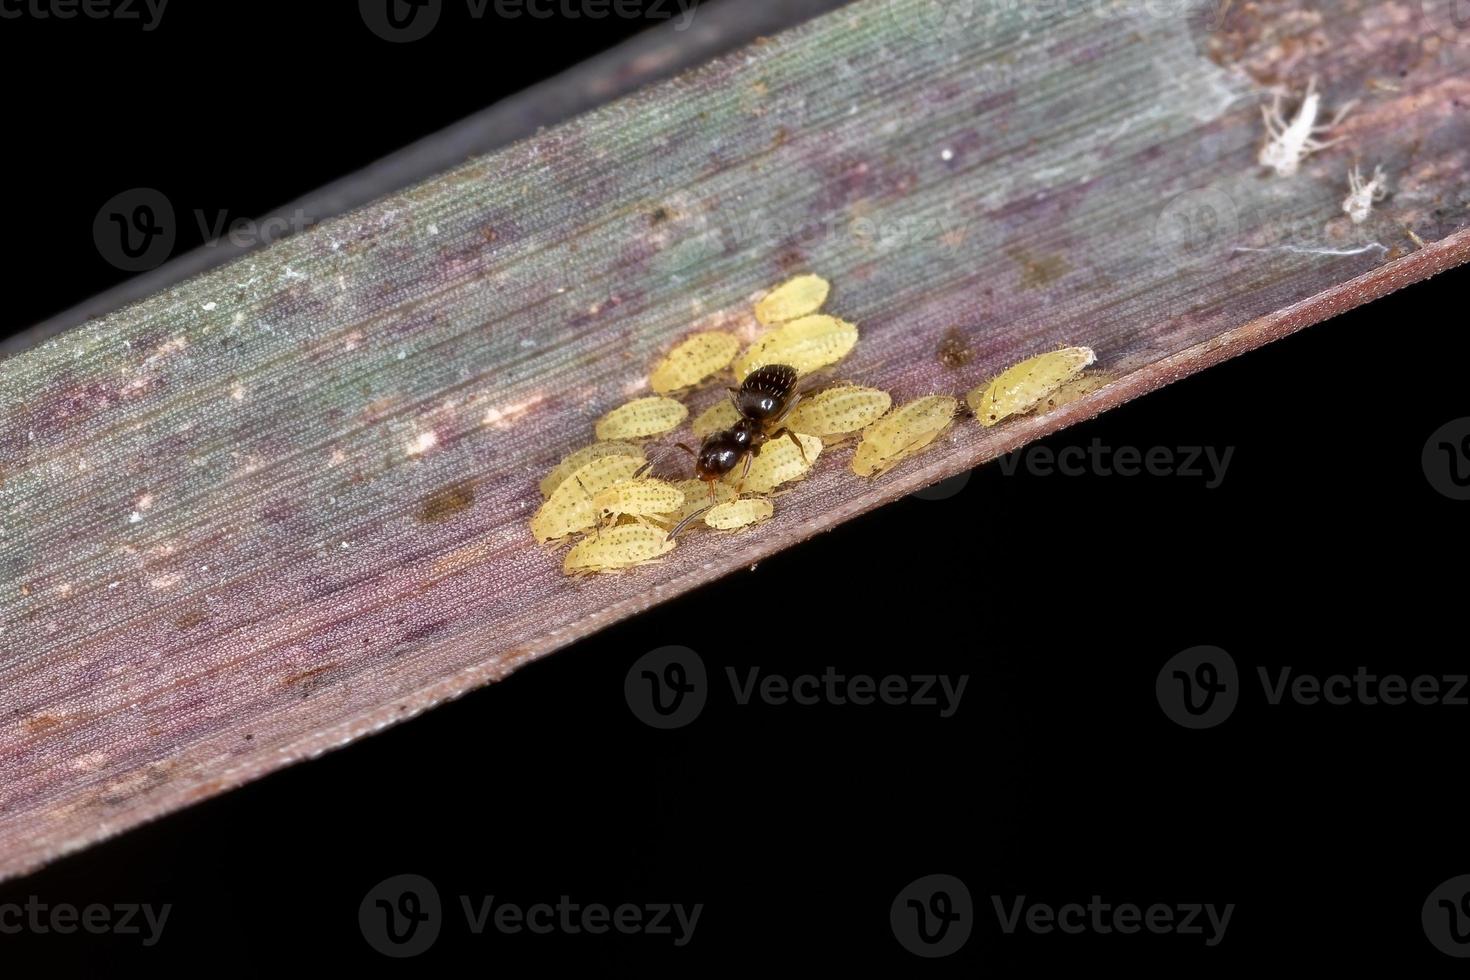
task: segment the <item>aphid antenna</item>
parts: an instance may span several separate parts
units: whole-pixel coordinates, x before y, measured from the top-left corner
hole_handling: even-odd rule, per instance
[[[578,486],[587,498],[590,504],[594,499],[593,495],[586,489],[585,485],[577,475],[573,474],[572,478],[576,481]],[[595,522],[593,528],[593,536],[595,539],[600,537],[600,527],[602,523],[602,513],[597,513]]]

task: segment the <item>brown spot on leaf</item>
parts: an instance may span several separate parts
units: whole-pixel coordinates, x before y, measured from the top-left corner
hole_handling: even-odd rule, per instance
[[[123,805],[135,798],[152,791],[168,781],[169,777],[161,764],[149,764],[144,769],[130,773],[107,784],[92,800],[93,805],[107,807]]]
[[[939,346],[938,357],[941,363],[950,368],[958,368],[967,364],[973,357],[973,353],[963,332],[957,327],[951,327],[946,333]]]
[[[24,723],[26,730],[33,735],[49,731],[60,726],[63,722],[60,717],[48,714],[41,714],[27,719]]]
[[[1007,255],[1021,267],[1021,288],[1030,289],[1043,287],[1059,279],[1070,270],[1070,266],[1062,255],[1034,256],[1024,248],[1014,247],[1007,250]]]
[[[309,697],[311,693],[319,689],[327,683],[332,672],[339,667],[341,663],[332,663],[302,671],[284,678],[283,686],[297,688],[303,698]]]
[[[450,485],[431,494],[423,500],[417,518],[423,523],[430,524],[443,522],[466,510],[474,503],[475,497],[473,481],[466,480]]]
[[[207,613],[202,609],[196,608],[187,611],[174,620],[174,625],[181,630],[187,630],[204,622],[207,618]]]

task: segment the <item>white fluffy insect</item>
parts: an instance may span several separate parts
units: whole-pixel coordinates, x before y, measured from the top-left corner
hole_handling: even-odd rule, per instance
[[[1371,180],[1364,182],[1359,167],[1355,164],[1349,174],[1349,193],[1342,203],[1342,209],[1350,218],[1354,224],[1362,224],[1370,217],[1374,204],[1382,200],[1387,194],[1387,176],[1382,166],[1376,167]]]
[[[1318,126],[1316,121],[1321,108],[1321,95],[1317,92],[1315,76],[1310,81],[1296,114],[1289,122],[1282,115],[1282,93],[1280,89],[1275,90],[1271,107],[1262,106],[1262,112],[1268,137],[1259,154],[1259,163],[1274,170],[1279,177],[1290,177],[1297,173],[1303,160],[1309,155],[1334,145],[1337,140],[1321,141],[1317,137],[1325,134],[1342,122],[1356,103],[1350,102],[1343,106],[1328,125]]]

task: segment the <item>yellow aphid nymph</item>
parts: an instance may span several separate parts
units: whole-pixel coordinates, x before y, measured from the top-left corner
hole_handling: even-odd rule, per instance
[[[859,431],[881,417],[891,408],[892,397],[882,390],[845,384],[831,387],[804,398],[788,416],[786,424],[794,430],[827,439]]]
[[[709,527],[720,530],[731,530],[741,528],[769,519],[774,514],[774,506],[770,500],[760,497],[733,500],[715,505],[705,514],[704,521]]]
[[[675,543],[664,529],[644,524],[627,524],[604,529],[596,535],[585,538],[572,547],[564,559],[563,569],[566,574],[573,575],[618,571],[653,560],[673,550]]]
[[[967,395],[966,403],[983,426],[992,426],[1012,415],[1030,412],[1044,399],[1079,375],[1087,367],[1095,362],[1095,353],[1088,347],[1070,347],[1032,357],[1009,368],[989,383],[976,388]]]
[[[677,482],[673,485],[684,493],[684,503],[671,518],[677,525],[708,505],[712,487],[714,492],[716,503],[722,503],[736,499],[735,487],[727,483],[717,481],[711,485],[695,477]]]
[[[594,527],[597,522],[597,511],[592,501],[599,492],[619,481],[629,479],[646,464],[641,456],[604,456],[584,464],[560,484],[543,503],[531,520],[531,529],[538,542],[545,543]]]
[[[950,426],[958,410],[958,401],[952,397],[935,395],[924,397],[906,403],[864,429],[862,440],[854,454],[851,468],[860,476],[881,475],[902,461],[921,451]]]
[[[740,341],[734,334],[722,331],[710,331],[695,334],[676,345],[654,368],[650,375],[650,384],[654,392],[664,394],[697,384],[727,367],[739,351]]]
[[[666,481],[650,478],[620,480],[597,492],[593,498],[593,507],[602,518],[622,516],[651,517],[670,515],[680,510],[684,504],[685,494],[681,489]]]
[[[643,438],[671,431],[679,426],[687,416],[688,410],[682,403],[674,399],[658,396],[652,396],[634,400],[608,412],[596,424],[596,435],[599,440],[617,440]]]
[[[715,432],[731,428],[741,417],[739,412],[729,398],[723,397],[695,418],[690,425],[696,439],[703,439]]]
[[[764,494],[785,483],[805,477],[815,464],[823,448],[821,440],[813,436],[797,433],[796,437],[800,442],[800,448],[786,436],[766,443],[752,461],[749,472],[742,477],[742,469],[737,469],[724,477],[725,481],[741,488],[743,493]]]
[[[830,290],[830,284],[820,276],[808,274],[794,277],[774,289],[755,305],[755,316],[762,325],[778,324],[817,312],[825,301]]]
[[[565,457],[541,482],[540,489],[543,497],[549,497],[563,481],[579,468],[592,460],[608,456],[629,456],[643,458],[643,450],[636,444],[618,441],[597,442],[578,450]]]
[[[783,364],[791,366],[801,375],[839,361],[850,352],[858,340],[858,331],[855,325],[829,315],[813,314],[787,322],[765,333],[740,355],[735,362],[735,375],[741,379],[759,367],[770,364]]]

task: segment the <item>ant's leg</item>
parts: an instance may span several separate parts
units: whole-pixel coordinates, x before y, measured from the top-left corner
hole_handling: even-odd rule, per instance
[[[794,431],[789,428],[783,428],[775,433],[773,438],[779,438],[784,435],[788,437],[798,448],[804,463],[810,463],[805,454],[805,450],[803,445]]]
[[[735,497],[738,499],[743,492],[744,483],[747,478],[750,471],[755,453],[754,448],[751,453],[746,455],[743,469],[735,491]]]

